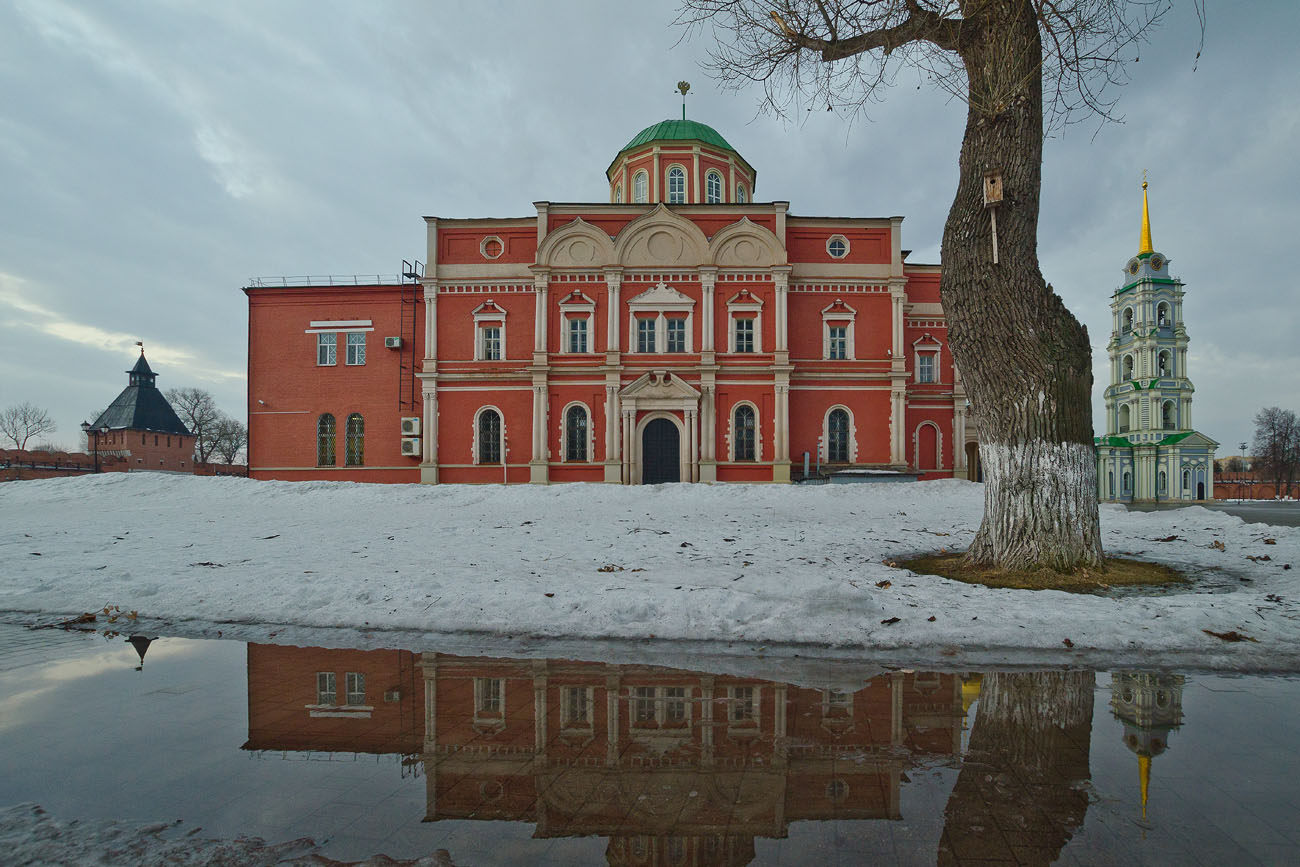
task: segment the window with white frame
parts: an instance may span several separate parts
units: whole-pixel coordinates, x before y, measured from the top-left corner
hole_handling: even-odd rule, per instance
[[[648,174],[643,170],[638,172],[634,175],[633,182],[633,199],[634,203],[648,203]]]
[[[940,348],[939,342],[929,335],[925,335],[913,342],[915,379],[916,383],[936,383],[940,381],[939,356]]]
[[[732,440],[734,461],[757,461],[757,429],[755,412],[752,406],[742,404],[736,407],[733,413],[733,432]]]
[[[365,678],[364,673],[356,672],[346,672],[346,703],[353,706],[364,705],[366,696],[365,689]]]
[[[337,361],[337,333],[317,333],[318,347],[318,352],[317,365],[322,366],[336,365]]]
[[[353,366],[364,365],[366,360],[366,334],[362,332],[348,332],[346,336],[346,355],[345,364]]]
[[[479,327],[480,347],[479,360],[501,360],[502,329],[500,325],[494,324],[484,324]]]
[[[506,336],[505,325],[506,311],[489,299],[475,309],[472,314],[475,331],[475,359],[489,361],[503,360],[506,356]]]
[[[843,360],[847,358],[847,335],[848,327],[844,324],[828,325],[828,345],[827,358],[831,360]]]
[[[690,721],[690,705],[687,688],[667,686],[660,687],[645,686],[633,687],[631,694],[631,725],[637,729],[654,728],[665,730],[688,730]]]
[[[481,410],[476,420],[476,464],[493,464],[502,462],[502,421],[499,412],[493,408],[486,408]]]
[[[736,190],[736,202],[739,203],[744,204],[748,202],[746,188],[744,184],[738,184]]]
[[[733,319],[733,341],[732,352],[737,353],[755,353],[755,318],[747,316],[738,316]]]
[[[829,257],[836,259],[842,259],[846,257],[849,251],[849,243],[845,236],[837,234],[828,238],[826,247]]]
[[[317,705],[335,706],[337,700],[336,677],[335,672],[317,672]]]
[[[657,706],[656,695],[656,687],[634,687],[632,694],[632,717],[631,721],[634,726],[645,726],[654,724],[656,720],[656,710]]]
[[[589,434],[589,419],[586,407],[581,405],[573,405],[566,410],[564,420],[564,453],[566,461],[585,462],[589,460],[588,450]]]
[[[687,351],[686,329],[687,321],[684,316],[667,317],[666,326],[667,337],[666,348],[666,353],[683,353]]]
[[[827,416],[825,437],[826,449],[826,460],[830,463],[847,463],[851,458],[851,421],[848,411],[842,408],[835,408]]]
[[[567,348],[569,353],[588,353],[588,318],[584,316],[573,316],[567,318],[568,334]]]
[[[729,708],[728,719],[734,725],[756,725],[758,705],[757,706],[758,690],[752,686],[734,686],[729,688]]]
[[[932,352],[919,352],[917,360],[917,381],[920,383],[932,383],[936,382],[935,364],[935,354]]]
[[[679,166],[671,166],[667,172],[668,188],[668,204],[683,204],[686,200],[685,180],[686,176],[684,169]]]
[[[504,709],[503,680],[499,678],[474,678],[475,718],[503,718]]]
[[[823,691],[822,713],[823,718],[830,719],[847,718],[852,716],[852,694],[842,689],[831,688]]]
[[[710,170],[706,175],[706,203],[714,204],[722,202],[722,178],[720,173],[714,170]]]
[[[840,299],[836,299],[833,303],[822,309],[821,313],[823,324],[823,358],[830,360],[851,360],[855,358],[854,345],[854,330],[857,311]]]
[[[654,353],[656,349],[656,340],[657,322],[655,318],[645,317],[638,317],[636,321],[637,327],[637,353]]]
[[[561,726],[565,729],[590,729],[592,725],[592,703],[591,688],[579,686],[567,686],[562,688],[561,719]]]

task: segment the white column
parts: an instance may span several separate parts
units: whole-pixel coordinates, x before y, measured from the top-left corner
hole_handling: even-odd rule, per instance
[[[892,393],[892,402],[890,426],[891,432],[891,464],[901,465],[906,463],[906,451],[905,447],[906,425],[905,405],[906,399],[905,391],[900,389],[896,384],[895,389]]]
[[[893,347],[892,352],[897,366],[901,366],[905,358],[904,337],[904,308],[905,296],[900,286],[892,292],[892,311]]]
[[[622,456],[623,472],[622,476],[624,484],[631,484],[639,480],[635,478],[632,463],[634,451],[635,423],[635,410],[623,408],[622,412],[623,424],[623,443]]]
[[[789,271],[788,266],[783,269],[774,269],[772,273],[776,297],[775,345],[774,352],[788,352],[787,298],[788,294]]]
[[[688,448],[688,476],[687,481],[694,482],[699,481],[699,438],[698,409],[687,409],[684,414],[687,428]]]
[[[425,314],[424,345],[424,357],[427,363],[423,366],[426,371],[430,369],[429,361],[436,363],[437,353],[437,309],[436,305],[437,293],[437,280],[426,280],[423,285],[423,295]]]
[[[714,297],[716,277],[716,270],[710,269],[700,269],[700,276],[702,291],[701,329],[701,352],[714,352]]]
[[[777,384],[775,388],[775,406],[776,410],[775,421],[775,449],[774,460],[779,461],[789,461],[789,385]]]
[[[966,438],[966,415],[965,400],[963,399],[959,402],[955,400],[953,426],[954,478],[968,478],[968,473],[965,448]]]
[[[607,337],[606,352],[620,352],[620,295],[622,275],[620,271],[611,270],[605,272],[605,276],[608,294],[607,325]]]
[[[438,480],[437,464],[438,460],[438,409],[436,380],[424,378],[422,382],[423,413],[422,418],[422,458],[420,478],[422,483],[436,484]]]
[[[620,752],[619,734],[620,730],[619,715],[619,701],[620,681],[617,675],[611,675],[606,678],[605,687],[606,691],[607,713],[607,743],[606,766],[614,766],[618,764]]]
[[[549,278],[547,274],[536,274],[534,278],[535,294],[535,342],[534,353],[543,355],[547,352],[548,330],[548,284]]]

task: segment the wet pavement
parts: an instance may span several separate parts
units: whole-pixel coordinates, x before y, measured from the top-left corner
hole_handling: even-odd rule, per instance
[[[796,682],[594,660],[492,658],[463,652],[328,649],[162,638],[139,650],[123,637],[0,626],[0,806],[35,801],[60,819],[182,820],[206,839],[256,835],[273,842],[311,836],[324,856],[347,861],[380,855],[411,860],[445,850],[444,864],[775,864],[1295,864],[1300,844],[1300,757],[1295,748],[1300,678],[1178,674],[1156,671],[931,672],[869,669],[801,662]]]
[[[1259,501],[1235,501],[1225,500],[1203,505],[1206,508],[1239,517],[1248,523],[1261,523],[1277,526],[1295,527],[1300,525],[1300,502],[1263,500]],[[1168,504],[1130,504],[1125,507],[1132,511],[1162,511],[1191,507],[1182,505]]]

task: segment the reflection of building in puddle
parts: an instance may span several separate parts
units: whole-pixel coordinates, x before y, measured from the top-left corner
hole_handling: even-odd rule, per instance
[[[1171,734],[1182,725],[1182,694],[1185,678],[1180,675],[1126,671],[1113,673],[1111,681],[1111,706],[1113,715],[1123,723],[1125,744],[1138,758],[1142,819],[1146,821],[1149,784],[1152,759],[1165,751]]]
[[[853,687],[817,689],[753,679],[659,668],[550,660],[501,660],[386,651],[347,651],[249,645],[249,749],[417,753],[423,758],[427,797],[425,821],[456,819],[524,821],[536,824],[535,837],[607,836],[607,859],[614,864],[745,864],[754,858],[754,837],[784,838],[790,822],[805,819],[899,819],[903,772],[920,759],[959,754],[963,721],[961,677],[905,672],[883,675]]]

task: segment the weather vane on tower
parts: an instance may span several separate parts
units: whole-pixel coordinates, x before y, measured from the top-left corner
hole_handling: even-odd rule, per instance
[[[684,80],[677,82],[677,90],[681,93],[682,99],[682,119],[686,120],[686,96],[690,88],[690,83]]]

